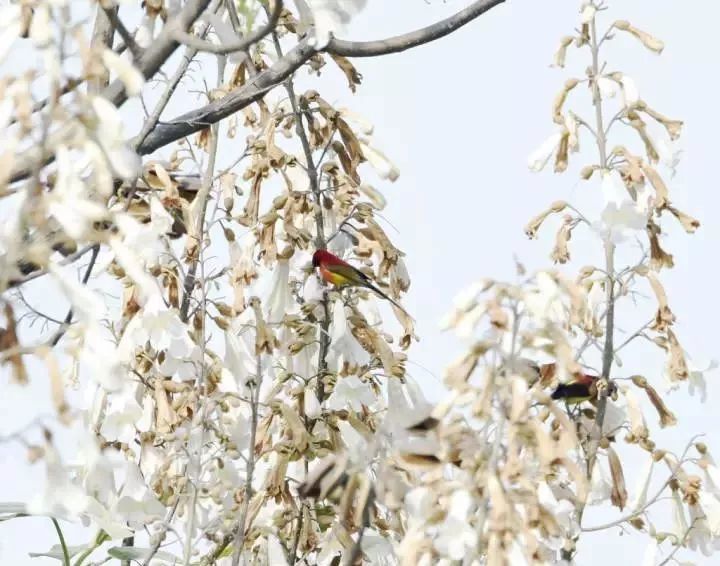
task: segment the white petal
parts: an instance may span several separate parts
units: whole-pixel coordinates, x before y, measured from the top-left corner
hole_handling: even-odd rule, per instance
[[[618,83],[616,81],[605,76],[602,76],[598,78],[597,82],[602,98],[613,98],[617,92],[619,87]]]
[[[641,566],[654,566],[657,564],[659,556],[659,548],[657,540],[655,538],[651,538],[644,552],[642,561]]]
[[[620,81],[622,87],[623,101],[624,106],[630,107],[636,103],[639,99],[639,93],[636,84],[632,78],[623,74]]]
[[[396,166],[389,160],[385,154],[362,141],[359,142],[362,149],[363,154],[367,160],[381,178],[390,180],[392,182],[396,181],[400,173]]]
[[[123,83],[128,96],[134,96],[139,94],[142,90],[145,80],[143,76],[140,72],[127,58],[117,54],[113,51],[109,49],[105,49],[102,56],[104,64],[110,71],[114,72]]]
[[[597,10],[594,5],[588,3],[584,3],[581,12],[581,23],[586,24],[590,23],[595,16]]]
[[[556,132],[544,141],[528,158],[528,166],[532,171],[539,172],[544,168],[557,149],[563,134],[560,132]]]

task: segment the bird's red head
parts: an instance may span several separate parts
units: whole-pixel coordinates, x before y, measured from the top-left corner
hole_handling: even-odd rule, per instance
[[[313,254],[312,263],[313,267],[317,268],[321,263],[335,263],[340,260],[334,255],[326,250],[318,250]]]

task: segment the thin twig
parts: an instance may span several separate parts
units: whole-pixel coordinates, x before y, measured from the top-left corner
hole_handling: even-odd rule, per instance
[[[118,15],[118,6],[106,7],[99,5],[100,9],[104,10],[107,17],[119,34],[132,54],[136,61],[140,60],[143,54],[143,49],[138,45],[133,36],[129,31]]]
[[[256,374],[253,395],[253,401],[251,405],[251,424],[249,444],[249,451],[246,469],[245,487],[242,510],[238,521],[233,530],[232,535],[234,547],[231,566],[238,566],[244,544],[247,527],[246,523],[249,510],[250,501],[253,495],[253,488],[252,484],[255,464],[255,448],[259,414],[258,408],[259,404],[259,398],[263,375],[262,370],[262,353],[258,352],[256,358]]]
[[[178,30],[175,34],[175,39],[185,45],[193,48],[199,51],[223,55],[248,49],[251,45],[260,41],[274,30],[282,12],[283,4],[282,0],[275,0],[273,10],[270,14],[267,23],[247,36],[228,43],[218,45],[204,40],[188,33],[182,30]]]
[[[67,331],[72,322],[73,314],[73,310],[71,306],[64,320],[64,324],[59,328],[54,336],[50,341],[51,346],[56,346]],[[97,260],[100,244],[95,244],[92,248],[92,255],[82,280],[82,286],[86,285]]]
[[[151,114],[146,120],[140,132],[132,142],[133,147],[136,151],[144,141],[150,132],[154,129],[158,122],[162,113],[166,107],[180,82],[185,75],[190,64],[197,54],[198,50],[188,46],[182,56],[182,61],[168,82],[164,91],[157,103]],[[209,24],[205,22],[199,31],[199,37],[205,37],[209,29]],[[217,9],[220,6],[218,2]]]
[[[203,182],[197,197],[201,203],[197,220],[196,234],[199,240],[197,253],[193,259],[185,281],[185,293],[180,317],[184,322],[188,320],[189,301],[195,285],[197,269],[201,267],[201,279],[203,274],[203,243],[205,239],[206,228],[205,219],[210,193],[212,187],[219,144],[219,123],[211,127],[211,137],[208,161]],[[192,558],[193,543],[192,534],[199,490],[197,484],[200,480],[201,474],[201,452],[205,442],[205,423],[208,419],[207,411],[208,403],[206,398],[202,408],[202,418],[200,419],[201,435],[196,462],[194,466],[194,470],[188,472],[188,477],[192,477],[192,471],[195,473],[196,482],[187,482],[192,488],[192,495],[188,510],[188,516],[186,520],[187,528],[185,539],[184,558],[184,566],[189,566]],[[203,317],[201,344],[201,360],[202,367],[197,386],[200,393],[205,389],[205,351],[206,343],[205,336],[206,302],[204,296],[201,305]],[[226,57],[218,57],[217,82],[218,86],[223,83],[226,61]]]

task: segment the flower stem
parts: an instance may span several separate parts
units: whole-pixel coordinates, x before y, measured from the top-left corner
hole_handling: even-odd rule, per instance
[[[70,566],[70,558],[68,550],[64,536],[62,531],[58,522],[55,518],[50,518],[53,524],[57,533],[63,553],[63,562],[64,566]]]

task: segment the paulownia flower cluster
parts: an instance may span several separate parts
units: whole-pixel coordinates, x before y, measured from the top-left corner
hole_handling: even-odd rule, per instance
[[[451,392],[450,400],[436,408],[440,460],[437,471],[416,475],[408,510],[410,525],[401,546],[407,564],[466,563],[498,565],[576,563],[584,563],[582,542],[594,532],[617,528],[643,534],[649,541],[643,564],[667,564],[682,547],[711,554],[720,544],[719,496],[708,446],[694,438],[679,455],[657,445],[647,410],[654,411],[660,427],[672,426],[678,421],[665,390],[694,379],[703,388],[703,372],[693,370],[674,328],[675,318],[661,280],[661,271],[675,265],[661,238],[667,217],[692,234],[700,223],[676,207],[659,165],[673,171],[679,161],[675,143],[681,135],[682,121],[667,118],[639,96],[634,80],[601,58],[607,42],[636,42],[657,54],[663,50],[662,42],[625,20],[609,21],[606,3],[583,2],[578,30],[562,39],[554,64],[563,69],[568,60],[586,65],[585,75],[566,79],[552,105],[551,116],[557,130],[528,158],[531,171],[542,171],[552,160],[555,173],[564,173],[583,146],[597,149],[593,161],[579,170],[586,189],[602,195],[603,206],[586,212],[566,201],[556,201],[530,221],[525,230],[530,239],[538,236],[544,225],[557,220],[559,225],[550,257],[555,264],[570,264],[573,234],[581,230],[600,241],[605,259],[604,266],[586,265],[576,271],[542,271],[530,277],[518,266],[518,284],[483,281],[462,292],[447,322],[469,345],[468,351],[447,370],[446,383]],[[665,382],[645,365],[621,364],[620,352],[642,337],[659,349],[665,358]],[[637,324],[627,307],[647,282],[657,306],[638,330],[622,336],[616,327]],[[558,384],[587,383],[587,401],[565,405]],[[598,526],[591,508],[608,504],[618,509],[615,520]],[[632,257],[630,236],[645,238],[640,257]],[[644,460],[636,480],[630,473]],[[612,145],[616,135],[623,144]],[[591,102],[583,106],[583,93]]]
[[[341,557],[390,555],[390,512],[370,510],[375,489],[368,475],[351,480],[337,509],[324,497],[316,500],[306,488],[310,467],[325,456],[352,454],[352,462],[373,469],[394,433],[411,425],[385,422],[387,394],[400,414],[412,419],[417,393],[405,372],[405,351],[416,338],[411,317],[397,310],[396,333],[385,329],[377,300],[366,292],[333,290],[320,283],[309,262],[314,249],[327,248],[359,266],[397,300],[411,285],[401,251],[393,244],[376,213],[385,206],[385,197],[371,182],[395,181],[399,171],[373,141],[373,127],[362,117],[333,103],[292,75],[221,125],[212,125],[183,140],[166,156],[141,162],[136,150],[151,132],[167,102],[164,94],[135,139],[108,92],[116,79],[127,98],[143,93],[148,52],[168,34],[209,51],[264,26],[269,30],[237,54],[217,56],[217,83],[205,93],[210,101],[223,101],[282,58],[288,44],[312,33],[318,50],[328,45],[328,34],[351,14],[339,3],[299,2],[298,12],[278,2],[211,3],[207,12],[186,32],[176,26],[195,3],[142,2],[138,31],[129,33],[112,2],[99,5],[93,36],[64,2],[33,2],[4,9],[2,55],[27,38],[44,60],[44,71],[6,78],[2,84],[3,164],[2,194],[12,213],[2,229],[3,359],[17,388],[50,377],[52,400],[60,422],[82,424],[79,452],[58,442],[49,423],[37,422],[9,437],[26,446],[30,462],[47,468],[47,486],[20,508],[23,513],[83,522],[93,528],[83,545],[50,550],[65,562],[78,553],[77,564],[96,556],[138,560],[142,563],[333,563]],[[353,92],[362,78],[348,58],[318,52],[306,63],[313,72],[345,75]],[[66,317],[47,314],[43,288],[69,307]],[[24,172],[23,150],[38,143],[44,160]],[[240,148],[232,161],[221,155],[224,142]],[[82,399],[67,400],[66,388],[74,385],[83,391]],[[78,278],[71,266],[88,258]],[[44,321],[40,332],[24,323]]]
[[[0,149],[0,192],[8,214],[0,228],[2,309],[1,356],[13,389],[46,383],[55,418],[40,417],[0,435],[0,448],[21,447],[30,465],[46,467],[46,482],[27,502],[0,504],[3,519],[28,514],[52,519],[61,543],[41,554],[78,565],[117,559],[147,564],[569,564],[586,533],[622,525],[649,536],[648,565],[685,547],[711,553],[720,538],[720,474],[708,446],[694,440],[678,455],[655,444],[647,404],[664,427],[678,420],[656,375],[617,364],[622,349],[645,337],[663,351],[670,385],[686,381],[704,392],[703,369],[693,367],[679,340],[659,272],[674,265],[672,255],[662,247],[662,220],[671,217],[690,233],[700,224],[675,206],[659,165],[675,169],[682,122],[668,119],[643,100],[629,75],[605,67],[600,50],[607,41],[637,41],[658,54],[664,44],[628,22],[618,19],[599,35],[604,6],[584,1],[578,31],[562,39],[556,66],[587,52],[590,62],[586,76],[566,80],[551,109],[556,131],[530,158],[530,168],[564,171],[581,145],[595,144],[599,155],[580,175],[606,204],[594,215],[560,200],[532,220],[525,231],[532,237],[562,214],[551,257],[555,263],[570,263],[573,231],[588,230],[604,247],[606,265],[528,275],[520,264],[515,284],[484,280],[462,292],[446,322],[470,347],[446,372],[447,400],[429,404],[407,370],[408,349],[416,338],[413,318],[362,290],[323,286],[311,267],[312,252],[323,247],[356,265],[398,301],[411,285],[403,255],[383,227],[384,186],[398,178],[398,169],[376,144],[370,122],[322,93],[315,74],[342,78],[354,93],[363,80],[349,56],[388,53],[437,39],[502,1],[479,0],[455,16],[418,32],[378,42],[342,42],[333,36],[366,2],[355,0],[129,2],[88,4],[82,14],[67,2],[38,0],[5,6],[0,14],[0,54],[5,59],[22,47],[40,56],[43,65],[0,80],[0,122],[5,132]],[[646,283],[658,302],[644,325],[618,345],[615,323],[637,287]],[[571,407],[551,397],[557,385],[580,379],[592,381],[590,401]],[[645,235],[649,252],[621,267],[614,252],[634,231]],[[205,81],[196,110],[167,120],[164,111],[172,97],[197,95],[197,74]],[[594,525],[589,507],[608,502],[620,510],[616,521]],[[66,520],[88,525],[86,539],[68,544],[61,533]],[[607,139],[623,125],[637,142],[613,147]],[[629,484],[628,457],[644,458],[637,485]],[[575,105],[586,86],[593,104],[594,121]],[[127,101],[145,110],[142,124],[117,108]],[[670,501],[671,514],[652,513],[661,501]],[[166,70],[153,96],[148,81]],[[601,350],[601,366],[593,367],[592,349]],[[67,430],[79,431],[69,446]]]

